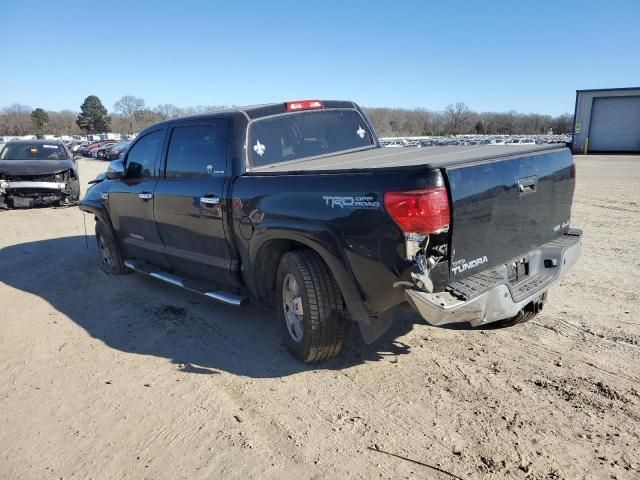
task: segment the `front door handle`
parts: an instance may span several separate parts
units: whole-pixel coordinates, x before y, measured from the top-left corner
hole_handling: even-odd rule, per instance
[[[143,200],[149,200],[153,198],[153,193],[151,192],[143,192],[138,194],[138,197]]]
[[[200,200],[200,204],[205,207],[211,207],[219,205],[221,201],[219,197],[215,196],[212,196],[208,197],[201,197]]]

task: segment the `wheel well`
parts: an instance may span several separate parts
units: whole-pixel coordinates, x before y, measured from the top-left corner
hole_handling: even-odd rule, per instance
[[[270,304],[273,304],[275,293],[275,288],[276,272],[282,256],[290,251],[309,248],[304,244],[294,240],[282,239],[278,239],[269,241],[262,246],[256,256],[255,275],[256,289],[261,299]]]

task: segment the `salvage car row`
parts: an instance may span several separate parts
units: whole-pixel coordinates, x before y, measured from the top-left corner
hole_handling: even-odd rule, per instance
[[[569,146],[572,140],[571,135],[531,135],[527,136],[519,135],[461,135],[448,137],[442,136],[418,137],[389,137],[380,139],[381,145],[387,147],[418,147],[416,148],[439,146],[458,146],[481,145],[511,145],[509,146],[526,145],[563,144]]]
[[[118,158],[126,149],[130,145],[131,141],[101,140],[103,141],[91,142],[81,142],[70,147],[73,152],[81,156],[95,158],[101,160],[113,160]]]

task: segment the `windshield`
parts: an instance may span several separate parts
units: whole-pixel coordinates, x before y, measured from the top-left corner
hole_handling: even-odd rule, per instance
[[[0,160],[62,160],[67,158],[63,146],[53,143],[49,144],[43,143],[7,143],[0,154]]]
[[[358,111],[350,109],[335,109],[333,110],[316,110],[277,115],[256,120],[251,124],[249,132],[249,158],[252,166],[261,166],[343,151],[374,146],[374,141],[365,121]]]

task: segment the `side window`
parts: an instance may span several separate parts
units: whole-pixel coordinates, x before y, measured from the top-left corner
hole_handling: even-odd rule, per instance
[[[127,178],[149,178],[153,176],[154,166],[156,156],[162,137],[162,131],[156,131],[146,135],[137,141],[132,147],[128,153],[126,161],[127,165]]]
[[[166,179],[186,179],[205,178],[217,173],[225,172],[227,143],[227,121],[221,120],[211,124],[181,126],[173,128],[171,135],[167,156]]]

